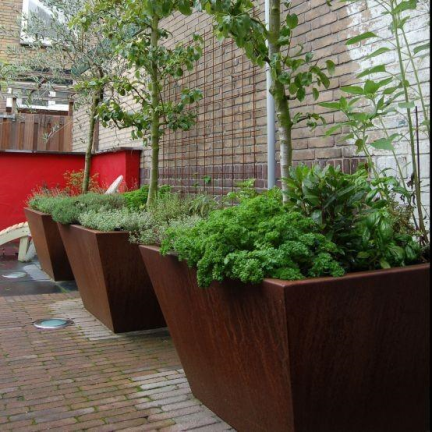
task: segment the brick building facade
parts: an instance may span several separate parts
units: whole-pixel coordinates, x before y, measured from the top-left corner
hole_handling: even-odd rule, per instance
[[[194,71],[185,77],[182,84],[202,88],[205,97],[200,103],[197,127],[188,132],[167,133],[163,140],[160,165],[162,182],[169,183],[187,190],[206,189],[216,192],[227,192],[239,180],[252,177],[258,179],[258,186],[266,187],[267,169],[267,154],[266,79],[264,70],[253,66],[230,41],[219,42],[211,35],[212,23],[210,17],[200,14],[187,17],[176,15],[163,24],[174,36],[174,42],[189,40],[195,31],[205,37],[205,53]],[[321,62],[331,59],[336,65],[336,71],[329,89],[322,92],[318,102],[314,102],[310,94],[302,104],[303,108],[323,115],[328,125],[319,127],[312,131],[305,126],[297,127],[294,132],[294,160],[298,162],[328,164],[339,164],[348,172],[356,167],[360,159],[356,154],[354,144],[340,143],[340,135],[325,137],[325,130],[336,121],[342,120],[341,114],[318,106],[319,102],[338,100],[342,94],[339,90],[341,86],[357,83],[356,75],[363,69],[370,66],[373,60],[365,60],[365,56],[377,48],[373,43],[367,41],[347,47],[346,40],[368,29],[384,36],[389,33],[387,19],[380,15],[377,4],[372,0],[347,4],[334,2],[329,8],[325,0],[294,0],[295,9],[300,19],[300,24],[296,31],[296,42],[315,52],[315,58]],[[129,130],[101,129],[99,136],[99,150],[120,146],[141,146],[140,142],[131,140]],[[420,2],[416,27],[409,30],[408,38],[419,44],[429,39],[428,2]],[[75,114],[74,143],[75,150],[83,150],[87,137],[88,115],[84,106]],[[425,190],[429,184],[429,141],[422,136],[420,145],[422,172]],[[391,154],[377,151],[374,156],[379,167],[393,167],[394,163]],[[407,142],[397,146],[398,157],[404,167],[409,163]],[[388,69],[397,73],[396,55],[391,52],[383,56]],[[429,82],[429,58],[419,63],[421,80]],[[149,151],[145,150],[142,165],[144,182],[149,173]],[[391,128],[400,131],[405,125],[396,117],[388,120]],[[173,96],[179,87],[166,90]],[[429,195],[425,193],[425,203],[429,206]],[[264,0],[262,0],[260,14],[264,9]],[[406,175],[411,171],[406,167]],[[426,91],[429,98],[429,86]]]

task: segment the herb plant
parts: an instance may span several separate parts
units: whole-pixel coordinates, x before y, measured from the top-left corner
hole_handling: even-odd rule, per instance
[[[112,195],[103,195],[91,193],[74,197],[67,197],[59,199],[56,199],[51,213],[54,221],[67,225],[68,224],[75,224],[79,223],[79,217],[82,213],[93,210],[102,213],[105,211],[112,209],[119,209],[125,206],[125,200],[123,196],[118,194]]]
[[[318,225],[311,219],[282,205],[282,194],[277,189],[259,196],[243,200],[239,205],[210,213],[208,219],[197,223],[195,227],[173,227],[168,230],[162,244],[162,254],[174,251],[178,254],[180,260],[186,260],[191,267],[196,267],[199,285],[203,287],[209,286],[212,281],[222,281],[226,278],[236,279],[246,283],[260,283],[265,277],[293,280],[329,275],[342,277],[344,270],[337,260],[338,247],[319,232]]]
[[[416,237],[421,234],[416,231],[410,220],[412,209],[409,203],[409,195],[396,179],[382,174],[378,179],[370,180],[366,168],[360,168],[354,175],[344,174],[340,169],[328,165],[324,170],[317,166],[311,168],[301,165],[290,170],[290,176],[285,181],[287,185],[288,207],[292,210],[312,218],[317,224],[320,231],[330,240],[337,244],[340,252],[340,261],[347,271],[366,270],[403,266],[421,261],[422,252]]]
[[[416,24],[419,1],[415,0],[378,0],[377,7],[384,19],[388,19],[391,37],[383,37],[369,30],[346,41],[348,46],[368,42],[376,43],[378,48],[365,57],[368,61],[373,59],[374,64],[357,75],[357,79],[367,78],[364,84],[345,86],[340,89],[348,96],[353,96],[350,100],[343,95],[339,101],[320,103],[321,106],[342,112],[347,119],[328,130],[329,135],[339,130],[348,129],[348,134],[343,135],[343,140],[352,140],[355,144],[358,152],[364,153],[368,159],[370,167],[377,179],[381,176],[373,164],[372,155],[374,149],[391,153],[394,157],[398,175],[405,189],[410,191],[410,198],[416,211],[412,216],[421,233],[421,242],[424,246],[429,242],[426,224],[426,212],[422,203],[422,190],[419,157],[416,141],[421,133],[425,138],[430,139],[430,107],[427,97],[429,81],[420,79],[421,62],[430,51],[430,43],[419,44],[410,42],[408,34]],[[408,142],[410,157],[410,180],[406,181],[402,166],[396,152],[396,146]],[[379,60],[393,51],[397,60],[398,74],[389,68],[385,59]],[[387,120],[395,115],[406,128],[391,128]],[[422,119],[417,129],[413,116],[416,105],[420,106]],[[364,0],[347,0],[351,3],[364,3]]]
[[[149,185],[145,185],[140,188],[134,191],[123,193],[124,199],[125,197],[127,207],[132,210],[136,210],[143,209],[147,203],[149,191]],[[170,192],[171,188],[169,185],[164,185],[159,188],[158,195],[160,196]]]

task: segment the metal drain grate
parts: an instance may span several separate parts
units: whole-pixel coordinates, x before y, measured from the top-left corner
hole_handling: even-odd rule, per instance
[[[73,325],[75,323],[71,320],[65,319],[50,318],[48,319],[43,319],[35,321],[33,324],[36,328],[46,330],[53,330],[62,329],[69,326]]]

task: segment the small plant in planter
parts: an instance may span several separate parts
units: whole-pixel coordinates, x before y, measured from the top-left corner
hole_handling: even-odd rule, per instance
[[[237,430],[257,432],[267,430],[279,432],[294,431],[400,432],[427,430],[429,334],[429,266],[416,238],[418,233],[409,223],[409,211],[399,199],[402,191],[394,179],[382,177],[379,182],[370,181],[365,169],[352,176],[333,168],[301,167],[291,169],[286,182],[287,204],[282,206],[282,192],[276,189],[261,195],[240,193],[238,206],[215,211],[192,227],[169,227],[165,234],[161,248],[141,246],[141,251],[159,301],[194,395]],[[382,187],[392,195],[379,195]]]
[[[35,190],[29,198],[25,212],[30,228],[37,253],[42,268],[53,280],[73,280],[74,278],[65,249],[58,230],[57,224],[53,221],[51,216],[59,201],[80,193],[84,175],[84,171],[69,171],[64,174],[65,184],[64,188],[56,187],[50,188],[46,186],[41,187]],[[91,192],[101,191],[97,179],[97,174],[89,179]]]
[[[165,322],[139,251],[138,242],[146,241],[159,245],[168,227],[195,223],[192,206],[193,199],[182,198],[177,194],[170,193],[168,187],[161,188],[153,205],[146,204],[148,191],[148,187],[144,186],[141,190],[114,195],[100,195],[91,193],[73,197],[63,197],[56,200],[52,210],[54,220],[58,222],[60,231],[85,307],[103,323],[115,333],[156,328],[165,326]]]
[[[54,220],[58,222],[60,232],[85,308],[115,333],[119,333],[164,327],[165,323],[145,267],[140,256],[138,246],[130,243],[128,230],[138,229],[145,220],[145,213],[141,214],[128,208],[128,199],[122,194],[104,195],[89,193],[81,196],[63,198],[56,201],[52,212]],[[132,201],[137,204],[137,197]]]

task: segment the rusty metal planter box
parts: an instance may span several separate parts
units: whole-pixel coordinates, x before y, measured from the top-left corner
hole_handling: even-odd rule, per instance
[[[60,232],[85,308],[115,333],[119,333],[160,328],[166,325],[150,280],[139,251],[138,245],[130,244],[128,240],[129,236],[128,232],[99,232],[75,225],[64,225],[58,224]]]
[[[197,286],[196,273],[172,256],[162,257],[158,248],[139,246],[160,304],[194,395],[239,432],[425,432],[428,428],[429,362],[429,264],[405,268],[352,274],[340,279],[326,278],[293,282],[266,280],[261,285],[247,286],[231,280],[204,290]]]
[[[30,229],[42,270],[44,270],[54,281],[69,281],[74,279],[67,255],[58,228],[57,223],[53,221],[51,215],[46,214],[26,207],[24,210]]]

